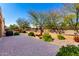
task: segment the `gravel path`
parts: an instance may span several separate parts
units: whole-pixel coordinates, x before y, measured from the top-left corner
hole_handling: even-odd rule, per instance
[[[13,36],[0,38],[0,56],[51,56],[56,55],[57,51],[58,51],[59,47],[51,44],[38,39],[31,37],[26,36],[28,35],[22,35],[18,36]]]

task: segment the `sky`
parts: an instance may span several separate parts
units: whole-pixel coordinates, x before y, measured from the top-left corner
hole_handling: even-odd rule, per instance
[[[30,20],[28,18],[29,16],[28,11],[32,11],[31,10],[39,12],[39,11],[42,12],[47,12],[51,10],[53,11],[53,10],[63,7],[63,4],[59,3],[1,3],[0,5],[2,9],[3,18],[5,19],[5,25],[8,26],[11,24],[16,24],[16,20],[19,18],[27,18],[25,19]]]

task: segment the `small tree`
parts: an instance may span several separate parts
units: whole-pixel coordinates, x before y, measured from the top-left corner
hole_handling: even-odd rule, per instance
[[[20,28],[15,24],[12,25],[12,23],[9,27],[10,30],[15,30]]]
[[[29,24],[27,20],[23,18],[18,18],[17,21],[16,21],[19,27],[22,31],[27,30],[25,29],[29,28]]]
[[[30,14],[33,26],[36,26],[34,27],[39,28],[40,32],[40,35],[42,35],[44,31],[45,24],[46,18],[46,14],[42,13],[33,12],[29,12],[29,14]]]
[[[75,15],[73,14],[71,14],[64,17],[64,22],[65,22],[67,27],[71,27],[70,28],[75,30],[75,21],[74,23]]]
[[[46,27],[52,29],[56,32],[60,33],[59,26],[61,22],[61,18],[59,14],[56,13],[51,13],[51,14],[49,14],[48,18],[46,23]],[[55,30],[56,30],[56,31]]]
[[[74,20],[75,24],[75,29],[78,34],[78,27],[77,27],[79,19],[79,4],[65,4],[66,11],[67,9],[70,13],[74,13],[76,15],[76,19]]]

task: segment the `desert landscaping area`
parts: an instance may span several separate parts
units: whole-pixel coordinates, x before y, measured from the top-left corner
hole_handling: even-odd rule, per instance
[[[52,37],[53,39],[54,37],[54,41],[49,42],[54,45],[56,45],[60,47],[62,46],[73,45],[79,45],[79,43],[77,41],[76,43],[74,39],[73,41],[75,34],[74,36],[75,31],[71,30],[66,30],[64,34],[63,35],[65,38],[65,40],[59,40],[57,36],[59,34],[54,32],[54,33],[49,32],[49,33]],[[39,38],[37,35],[35,38]],[[36,34],[39,32],[34,32]],[[28,32],[29,32],[29,31],[28,30]]]
[[[0,56],[79,56],[79,4],[67,4],[61,3],[57,4],[59,3],[54,4],[50,3],[52,4],[45,3],[47,4],[39,4],[41,3],[35,4],[25,4],[27,3],[21,4],[22,3],[18,4],[17,3],[15,4],[8,4],[4,3],[6,4],[1,4],[0,11]],[[32,9],[32,10],[29,9],[33,8]],[[41,6],[39,7],[36,6]]]
[[[67,30],[65,34],[63,34],[66,39],[64,40],[59,40],[57,37],[57,33],[51,33],[49,34],[53,37],[51,38],[54,38],[54,40],[49,42],[46,42],[38,37],[39,36],[28,36],[28,33],[30,33],[30,31],[27,31],[27,33],[20,33],[19,35],[13,36],[4,37],[0,38],[0,48],[1,46],[0,51],[0,55],[3,56],[1,55],[8,56],[13,55],[13,56],[17,55],[18,56],[27,56],[25,55],[30,56],[43,56],[41,55],[46,56],[55,56],[59,50],[59,48],[63,47],[61,46],[73,45],[78,46],[79,44],[77,41],[76,43],[74,39],[73,41],[74,35],[73,37],[74,33],[71,32],[73,32],[75,31],[69,30],[68,31]],[[71,33],[73,35],[71,36],[72,35],[67,35],[70,31]],[[33,33],[37,34],[38,32],[37,33],[35,32]]]
[[[1,46],[0,50],[0,54],[2,57],[2,55],[6,56],[13,55],[13,56],[16,55],[20,56],[18,55],[23,56],[23,55],[26,56],[24,55],[31,56],[43,56],[41,55],[45,56],[49,56],[47,55],[52,56],[56,55],[59,50],[60,47],[68,45],[78,45],[79,43],[78,43],[73,40],[73,36],[66,36],[64,35],[66,39],[64,40],[60,40],[57,38],[57,34],[55,33],[50,33],[50,35],[55,39],[53,41],[49,42],[45,42],[41,39],[38,38],[40,37],[34,37],[30,36],[29,37],[27,33],[19,33],[21,34],[16,36],[12,36],[4,37],[0,38],[0,48]],[[70,29],[69,32],[71,31]]]

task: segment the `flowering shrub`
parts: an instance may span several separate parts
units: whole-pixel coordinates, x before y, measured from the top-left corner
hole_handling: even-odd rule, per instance
[[[76,42],[79,42],[79,36],[75,36],[74,39]]]

